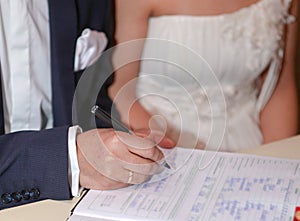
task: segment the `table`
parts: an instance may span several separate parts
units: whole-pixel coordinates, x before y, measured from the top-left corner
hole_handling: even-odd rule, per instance
[[[58,201],[50,200],[46,200],[22,206],[7,209],[0,211],[0,221],[32,221],[36,220],[51,221],[65,221],[69,216],[71,210],[80,198],[73,198],[72,200]],[[263,145],[259,147],[243,150],[238,152],[258,155],[267,156],[279,157],[293,159],[300,159],[300,135],[294,137],[286,139],[272,143]]]

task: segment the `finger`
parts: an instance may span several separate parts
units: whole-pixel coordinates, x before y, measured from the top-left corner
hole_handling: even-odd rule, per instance
[[[128,133],[120,132],[116,132],[118,142],[114,142],[113,148],[111,150],[113,154],[117,156],[122,157],[123,153],[124,154],[128,155],[129,154],[124,153],[124,150],[127,150],[132,153],[131,157],[129,162],[138,163],[147,163],[142,158],[150,160],[154,162],[160,161],[163,157],[163,155],[161,151],[157,148],[154,142],[146,138],[143,138],[127,134]],[[134,155],[138,155],[135,158]],[[120,156],[120,152],[122,155]]]
[[[132,184],[140,184],[145,182],[149,180],[150,180],[151,176],[149,175],[141,174],[135,171],[127,170],[127,174],[125,179],[126,179],[125,183]]]
[[[133,170],[139,173],[143,174],[152,175],[161,171],[160,165],[158,163],[162,161],[162,156],[155,157],[158,158],[157,162],[153,159],[144,158],[147,154],[148,158],[150,154],[143,152],[148,152],[153,150],[141,150],[142,153],[135,153],[131,151],[139,152],[138,151],[140,150],[134,149],[130,149],[127,147],[120,147],[119,145],[119,147],[116,151],[115,148],[110,151],[112,151],[110,157],[113,158],[111,163],[116,165],[116,162],[113,162],[113,159],[118,162],[121,166],[130,170]],[[159,150],[158,150],[160,155],[161,155],[161,151]]]
[[[84,187],[91,189],[100,190],[107,190],[123,188],[128,186],[132,184],[139,184],[143,183],[147,181],[152,177],[140,174],[135,172],[131,173],[130,172],[129,170],[126,170],[126,172],[122,178],[118,179],[118,180],[107,177],[101,174],[99,174],[100,179],[89,179],[90,183]]]
[[[149,136],[149,138],[153,140],[158,146],[168,149],[170,149],[174,147],[175,147],[175,142],[160,131],[156,130],[152,130]]]
[[[135,135],[136,135],[143,138],[147,138],[153,141],[154,141],[154,143],[161,147],[168,149],[174,148],[175,146],[175,142],[171,139],[169,137],[165,136],[165,134],[160,131],[156,130],[152,130],[140,129],[142,130],[138,130],[134,131]]]
[[[128,170],[134,171],[141,174],[148,175],[153,175],[162,172],[163,168],[160,164],[153,162],[152,163],[144,164],[136,164],[124,163],[122,167]]]
[[[91,177],[88,178],[88,182],[83,186],[85,188],[99,190],[109,190],[123,188],[129,186],[130,184],[118,181],[107,177],[99,173],[98,174],[98,175]]]
[[[157,135],[153,135],[153,138],[152,138],[160,147],[168,149],[171,149],[175,147],[175,142],[169,138],[165,136]]]
[[[102,170],[100,173],[101,173],[106,177],[117,182],[125,183],[130,184],[139,184],[148,181],[151,177],[151,175],[147,174],[143,174],[133,170],[129,170],[123,167],[110,167],[110,169],[105,171]]]
[[[152,162],[147,164],[132,164],[125,161],[121,161],[114,156],[106,156],[102,162],[100,163],[91,162],[91,165],[96,171],[109,179],[119,182],[126,183],[136,184],[144,182],[148,180],[153,174],[158,172],[160,168],[158,164]],[[137,175],[133,178],[129,178],[129,171],[131,171]]]
[[[154,147],[150,149],[138,149],[129,147],[129,151],[133,154],[133,157],[135,154],[138,158],[138,159],[142,158],[147,159],[153,162],[159,162],[163,160],[164,156],[161,150],[160,150],[156,147]]]

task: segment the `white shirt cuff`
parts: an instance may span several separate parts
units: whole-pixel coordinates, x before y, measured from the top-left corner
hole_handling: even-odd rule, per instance
[[[82,192],[83,188],[80,188],[79,179],[80,170],[79,167],[77,155],[77,151],[76,138],[79,133],[83,133],[81,127],[77,126],[73,126],[69,128],[68,133],[68,146],[69,164],[68,173],[69,183],[71,190],[72,197],[73,196],[80,196],[81,192]]]

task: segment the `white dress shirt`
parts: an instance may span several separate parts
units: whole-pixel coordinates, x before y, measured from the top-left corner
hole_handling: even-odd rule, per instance
[[[5,125],[5,133],[23,130],[36,130],[50,128],[53,126],[53,121],[51,97],[50,50],[50,37],[48,21],[48,2],[45,0],[31,0],[1,1],[0,8],[0,28],[1,32],[0,41],[0,60],[2,72],[2,89],[4,92],[3,100]]]

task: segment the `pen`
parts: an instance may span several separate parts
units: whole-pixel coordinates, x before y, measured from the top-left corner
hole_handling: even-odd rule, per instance
[[[108,113],[104,110],[99,107],[99,106],[96,105],[92,107],[91,112],[98,118],[107,124],[112,127],[116,130],[125,132],[133,135],[134,133],[130,130],[122,123],[114,118]]]
[[[134,132],[129,129],[121,122],[114,118],[108,113],[104,110],[99,107],[99,106],[96,105],[91,108],[91,112],[98,118],[115,129],[116,130],[122,131],[132,135],[134,135]],[[171,169],[171,168],[166,161],[165,161],[160,164],[169,169]]]

